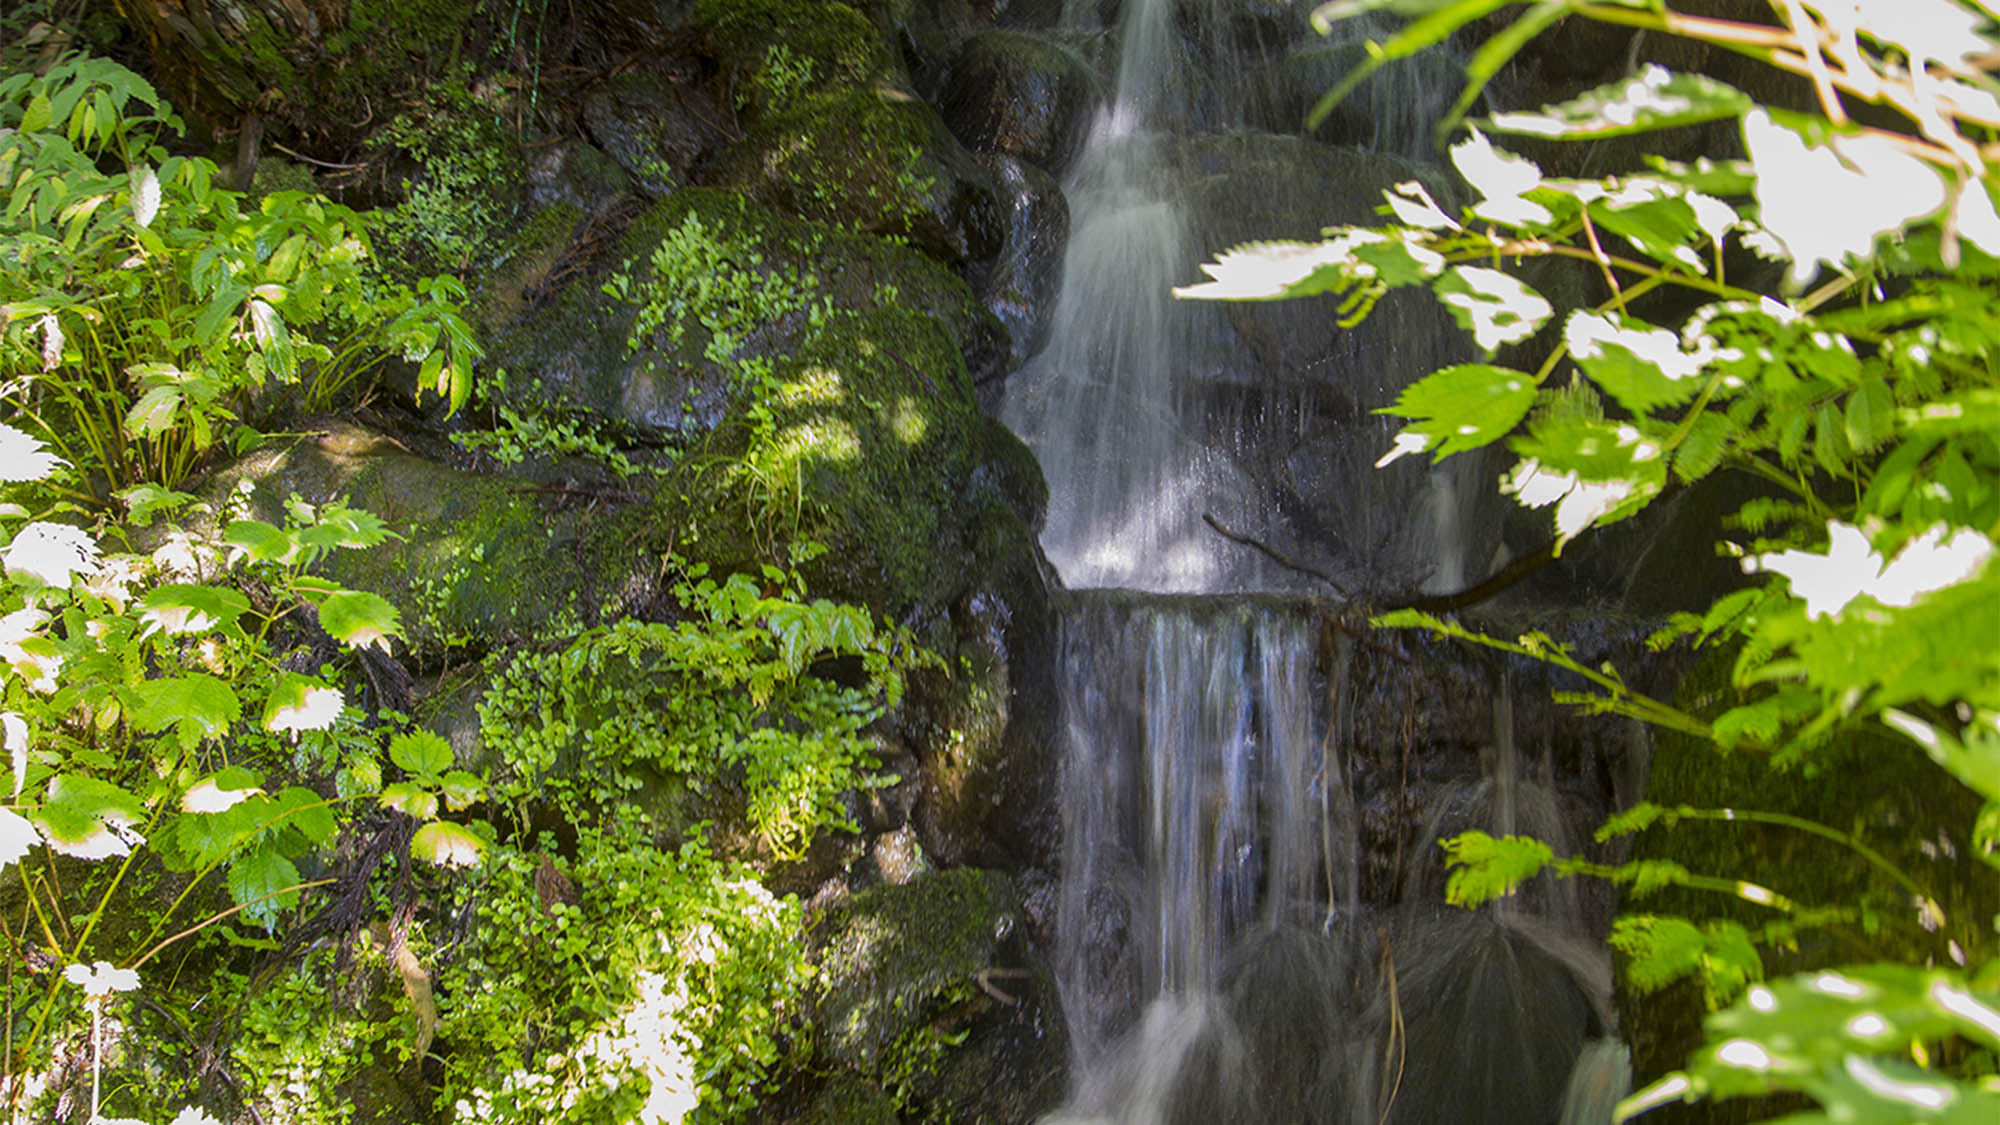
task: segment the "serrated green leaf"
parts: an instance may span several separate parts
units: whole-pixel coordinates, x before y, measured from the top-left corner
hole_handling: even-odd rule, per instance
[[[392,604],[378,595],[361,591],[343,590],[327,595],[319,605],[320,624],[330,636],[343,643],[355,648],[376,647],[387,653],[390,639],[401,635],[398,612]]]
[[[157,732],[172,727],[180,733],[183,743],[190,746],[205,738],[220,736],[241,714],[241,701],[227,682],[206,673],[191,674],[143,681],[129,688],[133,699],[131,722],[141,730]]]
[[[1552,307],[1540,294],[1509,274],[1485,267],[1461,266],[1448,270],[1434,285],[1435,293],[1461,327],[1471,332],[1477,345],[1487,353],[1505,344],[1521,342],[1534,334],[1551,315]]]
[[[257,846],[238,854],[228,867],[226,884],[233,901],[243,906],[243,916],[268,930],[274,929],[283,916],[296,907],[299,893],[295,888],[302,880],[295,864],[271,846]]]
[[[1582,140],[1620,136],[1737,117],[1755,105],[1749,96],[1725,84],[1699,74],[1673,73],[1650,63],[1631,77],[1593,89],[1571,100],[1533,112],[1495,114],[1490,123],[1496,131],[1569,140]]]
[[[444,773],[440,779],[439,790],[448,811],[460,812],[483,799],[485,795],[485,784],[480,778],[466,771],[454,769]]]
[[[290,562],[298,548],[295,536],[268,523],[254,520],[240,520],[229,523],[224,531],[223,540],[235,556],[247,557],[253,562]]]
[[[263,724],[266,730],[279,733],[291,733],[331,729],[345,708],[345,700],[342,692],[317,679],[285,672],[272,687],[267,697],[263,714]]]
[[[382,789],[379,800],[382,807],[397,810],[420,821],[432,821],[438,815],[439,801],[438,795],[414,783],[399,782],[387,785]]]
[[[1533,405],[1538,391],[1532,376],[1511,369],[1485,364],[1463,364],[1441,369],[1405,389],[1394,405],[1377,412],[1414,420],[1402,432],[1424,440],[1419,448],[1432,452],[1437,461],[1458,452],[1479,448],[1499,439],[1514,428]],[[1416,444],[1398,439],[1398,451]],[[1397,455],[1393,451],[1385,461]]]
[[[412,774],[429,777],[439,776],[452,767],[454,758],[450,744],[441,736],[430,730],[419,729],[399,733],[391,740],[388,750],[391,761],[400,768]]]
[[[1630,317],[1599,315],[1581,310],[1571,315],[1565,325],[1565,338],[1574,359],[1588,377],[1628,410],[1638,415],[1691,399],[1699,388],[1700,360],[1682,351],[1674,334]]]
[[[64,773],[50,777],[44,802],[30,817],[53,850],[75,858],[94,860],[129,854],[131,847],[142,839],[131,827],[147,820],[147,808],[137,797],[115,784],[82,774]]]
[[[140,602],[140,620],[150,629],[156,629],[171,635],[193,634],[217,630],[227,635],[243,636],[236,620],[250,608],[248,599],[236,590],[206,585],[166,584],[148,591]]]
[[[1844,412],[1845,432],[1848,443],[1856,452],[1871,452],[1885,442],[1894,430],[1896,406],[1893,394],[1886,381],[1878,376],[1863,380],[1848,396]]]
[[[295,833],[306,847],[322,845],[332,840],[338,828],[337,818],[328,803],[314,791],[298,786],[289,786],[273,796],[270,817],[273,821],[269,828],[284,827]]]
[[[433,821],[420,827],[412,837],[411,852],[413,857],[436,865],[450,867],[469,867],[478,865],[485,849],[485,842],[465,827],[445,821]]]
[[[1729,451],[1736,428],[1725,416],[1711,411],[1703,411],[1694,420],[1681,444],[1674,452],[1674,474],[1685,484],[1707,476],[1719,466]]]
[[[1522,882],[1540,873],[1554,861],[1553,850],[1541,840],[1519,836],[1493,837],[1484,832],[1472,831],[1438,842],[1447,853],[1450,872],[1446,892],[1447,901],[1458,906],[1471,907],[1512,894]]]
[[[1601,843],[1621,835],[1625,835],[1644,830],[1652,825],[1665,811],[1661,806],[1648,802],[1640,802],[1627,809],[1610,815],[1596,832],[1594,837]]]

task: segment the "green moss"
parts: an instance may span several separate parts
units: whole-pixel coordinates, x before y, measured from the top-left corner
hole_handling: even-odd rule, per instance
[[[789,557],[793,545],[813,539],[830,549],[803,569],[815,591],[896,612],[916,601],[930,578],[941,512],[949,509],[969,471],[980,426],[957,332],[970,334],[982,313],[961,281],[914,251],[772,214],[737,195],[692,189],[669,198],[635,224],[626,247],[634,266],[620,290],[639,307],[630,344],[660,365],[686,364],[692,352],[728,386],[729,416],[682,461],[661,500],[660,526],[680,529],[674,549],[725,570]]]
[[[736,189],[789,214],[854,230],[910,237],[932,216],[949,209],[950,201],[942,196],[955,176],[937,154],[947,140],[933,110],[912,97],[867,87],[822,91],[801,96],[783,113],[767,120],[717,159],[708,172],[710,182]]]
[[[908,1051],[922,1048],[920,1029],[934,1022],[949,1008],[974,998],[978,974],[993,967],[1001,945],[1018,922],[1014,889],[1000,872],[962,868],[932,874],[901,886],[887,885],[864,891],[820,924],[820,967],[827,986],[816,1013],[819,1039],[831,1056],[863,1070],[906,1060]]]
[[[522,312],[526,305],[528,292],[546,281],[564,250],[568,248],[585,216],[579,207],[569,204],[556,204],[539,210],[499,248],[493,268],[486,273],[473,293],[468,319],[484,335],[491,335]]]
[[[755,119],[786,112],[808,91],[837,87],[866,85],[896,77],[895,59],[882,33],[870,19],[849,5],[823,0],[699,0],[694,21],[707,32],[717,57],[741,75],[737,84],[739,106]]]

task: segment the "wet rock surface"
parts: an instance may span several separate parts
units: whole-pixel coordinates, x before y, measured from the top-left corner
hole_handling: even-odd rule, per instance
[[[1080,138],[1097,95],[1097,83],[1087,63],[1069,47],[1028,33],[993,30],[973,34],[961,44],[946,73],[939,96],[947,125],[973,151],[1014,156],[1059,174]]]

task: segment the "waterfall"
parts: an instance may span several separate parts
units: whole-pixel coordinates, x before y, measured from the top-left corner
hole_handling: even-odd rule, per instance
[[[1387,107],[1371,154],[1255,132],[1257,80],[1225,47],[1236,40],[1198,0],[1127,0],[1116,35],[1115,80],[1064,183],[1072,224],[1047,346],[1010,380],[1001,415],[1038,455],[1051,491],[1042,545],[1063,581],[1064,845],[1055,966],[1073,1052],[1072,1097],[1050,1121],[1154,1125],[1248,1121],[1432,1125],[1604,1122],[1624,1079],[1610,1031],[1608,963],[1579,934],[1567,887],[1536,886],[1509,907],[1468,913],[1444,906],[1436,838],[1470,828],[1563,834],[1565,819],[1542,767],[1521,763],[1506,685],[1499,685],[1485,769],[1430,807],[1391,902],[1362,894],[1363,823],[1343,742],[1357,682],[1351,637],[1330,624],[1329,599],[1353,590],[1457,589],[1494,553],[1496,522],[1479,507],[1476,460],[1433,471],[1408,459],[1381,473],[1372,468],[1391,428],[1373,414],[1413,378],[1455,359],[1456,336],[1434,307],[1389,300],[1361,330],[1338,331],[1326,305],[1220,306],[1177,302],[1169,295],[1207,254],[1247,237],[1304,236],[1331,222],[1364,220],[1386,184],[1424,173],[1401,156],[1426,150],[1409,107],[1436,102],[1435,81],[1370,94]],[[1072,14],[1087,22],[1103,6],[1073,1]]]

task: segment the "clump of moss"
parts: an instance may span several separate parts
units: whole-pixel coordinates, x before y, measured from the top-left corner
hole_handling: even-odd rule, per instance
[[[868,85],[897,76],[895,58],[882,32],[861,11],[840,2],[797,3],[781,0],[699,0],[694,21],[707,32],[715,55],[739,74],[736,84],[738,107],[754,120],[790,111],[811,90]]]

